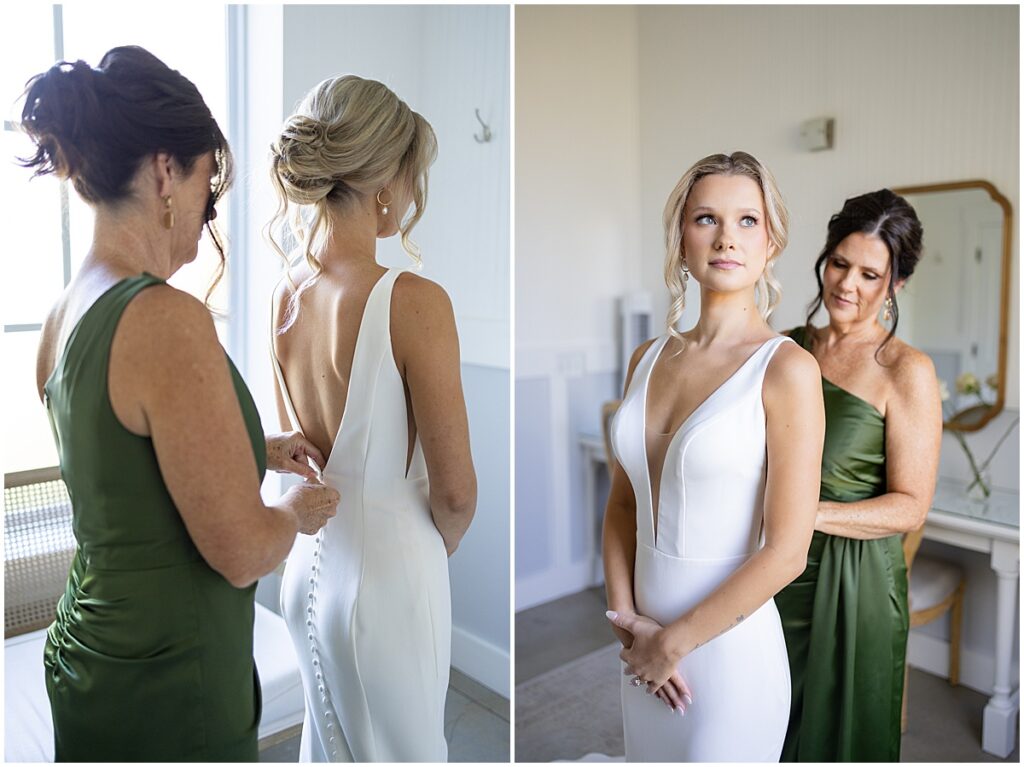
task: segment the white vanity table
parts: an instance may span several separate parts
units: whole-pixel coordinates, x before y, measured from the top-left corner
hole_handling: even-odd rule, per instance
[[[1012,752],[1016,739],[1017,716],[1019,709],[1019,687],[1015,688],[1011,674],[1015,648],[1013,644],[1014,628],[1017,620],[1019,572],[1019,527],[1020,515],[1019,494],[996,490],[983,502],[967,498],[963,482],[940,478],[924,530],[924,538],[990,555],[990,564],[997,577],[997,611],[995,624],[992,628],[995,636],[995,666],[993,694],[984,710],[982,745],[984,751],[1004,758]]]
[[[1010,754],[1015,746],[1017,716],[1019,709],[1019,690],[1011,676],[1015,649],[1013,639],[1018,607],[1020,494],[997,490],[984,503],[967,497],[963,482],[940,478],[924,530],[924,538],[991,555],[990,563],[997,576],[997,616],[993,630],[996,637],[993,694],[984,710],[982,745],[984,751],[1003,758]],[[600,530],[597,486],[598,470],[607,462],[603,438],[591,435],[581,435],[578,444],[583,456],[585,524],[588,530]],[[590,542],[594,585],[602,582],[599,534],[597,539]]]

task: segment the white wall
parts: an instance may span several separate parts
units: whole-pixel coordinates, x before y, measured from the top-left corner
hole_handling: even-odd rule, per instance
[[[591,581],[587,553],[573,544],[586,520],[578,503],[578,477],[569,468],[579,458],[571,404],[585,396],[593,416],[581,428],[594,432],[601,402],[615,395],[615,298],[622,292],[640,284],[640,182],[637,7],[516,7],[516,323],[517,433],[516,474],[517,608],[582,588]]]
[[[308,90],[327,77],[347,72],[382,81],[431,122],[438,136],[439,156],[431,172],[428,210],[412,235],[423,251],[423,275],[442,284],[451,296],[460,333],[464,385],[471,428],[472,449],[480,486],[477,515],[458,552],[450,560],[453,600],[453,665],[496,691],[509,695],[509,423],[495,415],[509,412],[509,132],[508,9],[498,6],[287,6],[248,6],[251,74],[249,176],[253,210],[251,230],[259,229],[274,211],[274,195],[266,178],[267,150],[274,134]],[[276,428],[277,418],[267,351],[269,298],[280,271],[280,262],[269,248],[254,236],[249,252],[247,342],[249,368],[246,372],[267,428]],[[411,265],[396,237],[378,244],[380,261],[393,266]],[[479,129],[474,108],[491,124],[495,140],[479,145],[472,136]],[[275,584],[269,581],[263,591],[272,603]],[[270,494],[278,483],[270,478],[264,490]]]
[[[923,6],[642,6],[517,8],[517,174],[516,178],[517,366],[517,609],[577,590],[590,568],[567,554],[574,519],[589,514],[572,502],[583,473],[574,462],[579,431],[596,431],[601,392],[566,382],[598,379],[597,349],[614,341],[614,295],[642,286],[655,296],[655,327],[660,327],[669,303],[662,279],[662,207],[682,172],[703,155],[744,149],[761,158],[775,173],[791,213],[790,243],[777,268],[785,296],[772,321],[780,329],[799,324],[816,288],[811,268],[824,242],[827,220],[849,196],[884,187],[978,178],[992,182],[1010,200],[1019,218],[1018,15],[1017,7]],[[992,659],[992,577],[984,556],[964,552],[971,617],[964,639],[967,653]],[[969,440],[984,455],[1019,409],[1019,244],[1014,226],[1007,412]],[[836,118],[836,148],[810,154],[799,147],[799,123],[818,115]],[[1019,431],[1005,443],[993,464],[994,485],[1019,488]],[[954,440],[945,436],[940,471],[944,476],[965,477],[965,463]],[[585,398],[591,421],[577,417],[569,428],[570,401]],[[612,252],[606,238],[591,238],[597,226],[620,237]],[[615,397],[615,381],[609,377],[601,390]],[[943,624],[921,630],[944,636]],[[638,181],[629,164],[639,161]]]
[[[657,315],[663,316],[668,304],[660,277],[663,254],[660,214],[670,190],[687,167],[705,154],[745,149],[766,163],[776,176],[791,213],[790,243],[776,270],[784,288],[783,302],[772,321],[782,329],[799,323],[816,288],[811,268],[824,242],[828,218],[850,196],[884,187],[980,178],[994,183],[1019,212],[1018,15],[1017,7],[925,6],[658,6],[640,10],[640,94],[644,283],[659,296]],[[1018,234],[1014,227],[1008,405],[1019,406],[1019,337]],[[799,122],[819,115],[836,118],[835,149],[811,153],[799,146]]]
[[[590,8],[522,6],[516,8],[516,245],[517,355],[564,342],[605,345],[613,331],[611,308],[622,287],[639,284],[640,268],[638,257],[640,168],[638,140],[639,120],[636,82],[638,78],[637,8],[609,6]]]

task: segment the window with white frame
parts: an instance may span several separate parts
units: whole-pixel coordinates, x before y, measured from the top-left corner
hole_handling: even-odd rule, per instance
[[[10,473],[58,464],[48,419],[36,391],[35,356],[44,317],[76,272],[91,245],[93,216],[90,207],[80,200],[71,185],[48,176],[30,180],[31,172],[17,164],[16,158],[33,154],[31,142],[19,132],[20,96],[27,80],[61,60],[83,60],[95,67],[108,49],[122,45],[141,45],[196,84],[225,134],[229,135],[227,24],[226,7],[215,4],[190,6],[188,13],[163,14],[157,22],[146,5],[119,5],[100,10],[87,4],[44,6],[24,2],[6,20],[0,38],[0,97],[6,109],[0,141],[0,187],[3,197],[6,243],[0,269],[0,305],[4,333],[3,354],[6,397],[3,406],[2,470]],[[170,283],[203,299],[219,258],[204,235],[197,259],[173,276]],[[227,311],[230,276],[224,277],[210,302],[219,311]],[[218,228],[228,231],[228,206],[224,200],[218,208]],[[226,321],[217,322],[222,341],[227,335]]]

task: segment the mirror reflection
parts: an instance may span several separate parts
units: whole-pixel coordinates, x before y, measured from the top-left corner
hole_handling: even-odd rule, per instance
[[[977,181],[897,189],[915,208],[924,228],[924,256],[900,295],[900,334],[907,342],[930,355],[948,396],[944,403],[947,427],[967,432],[979,429],[1002,409],[1005,389],[1007,302],[1004,292],[1009,264],[1010,207],[1008,201],[987,182]]]

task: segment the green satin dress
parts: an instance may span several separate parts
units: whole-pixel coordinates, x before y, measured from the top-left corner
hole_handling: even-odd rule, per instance
[[[49,415],[73,509],[73,528],[78,545],[66,586],[45,643],[44,664],[55,734],[55,753],[57,761],[257,761],[257,728],[261,711],[258,681],[252,656],[255,585],[239,590],[210,568],[193,543],[163,481],[152,440],[129,433],[112,413],[107,390],[108,359],[114,332],[125,307],[141,290],[164,281],[147,274],[122,280],[101,296],[81,318],[45,387]],[[228,360],[251,443],[238,448],[254,450],[261,479],[266,470],[265,441],[256,407],[241,377]]]
[[[781,760],[807,762],[868,761],[899,761],[905,654],[909,624],[906,568],[899,534],[876,540],[860,540],[814,532],[804,573],[774,598],[782,620],[790,662],[792,689],[790,720]],[[823,378],[826,423],[820,497],[823,501],[854,502],[886,493],[884,417],[870,404]],[[802,327],[788,333],[802,346],[810,348]]]

